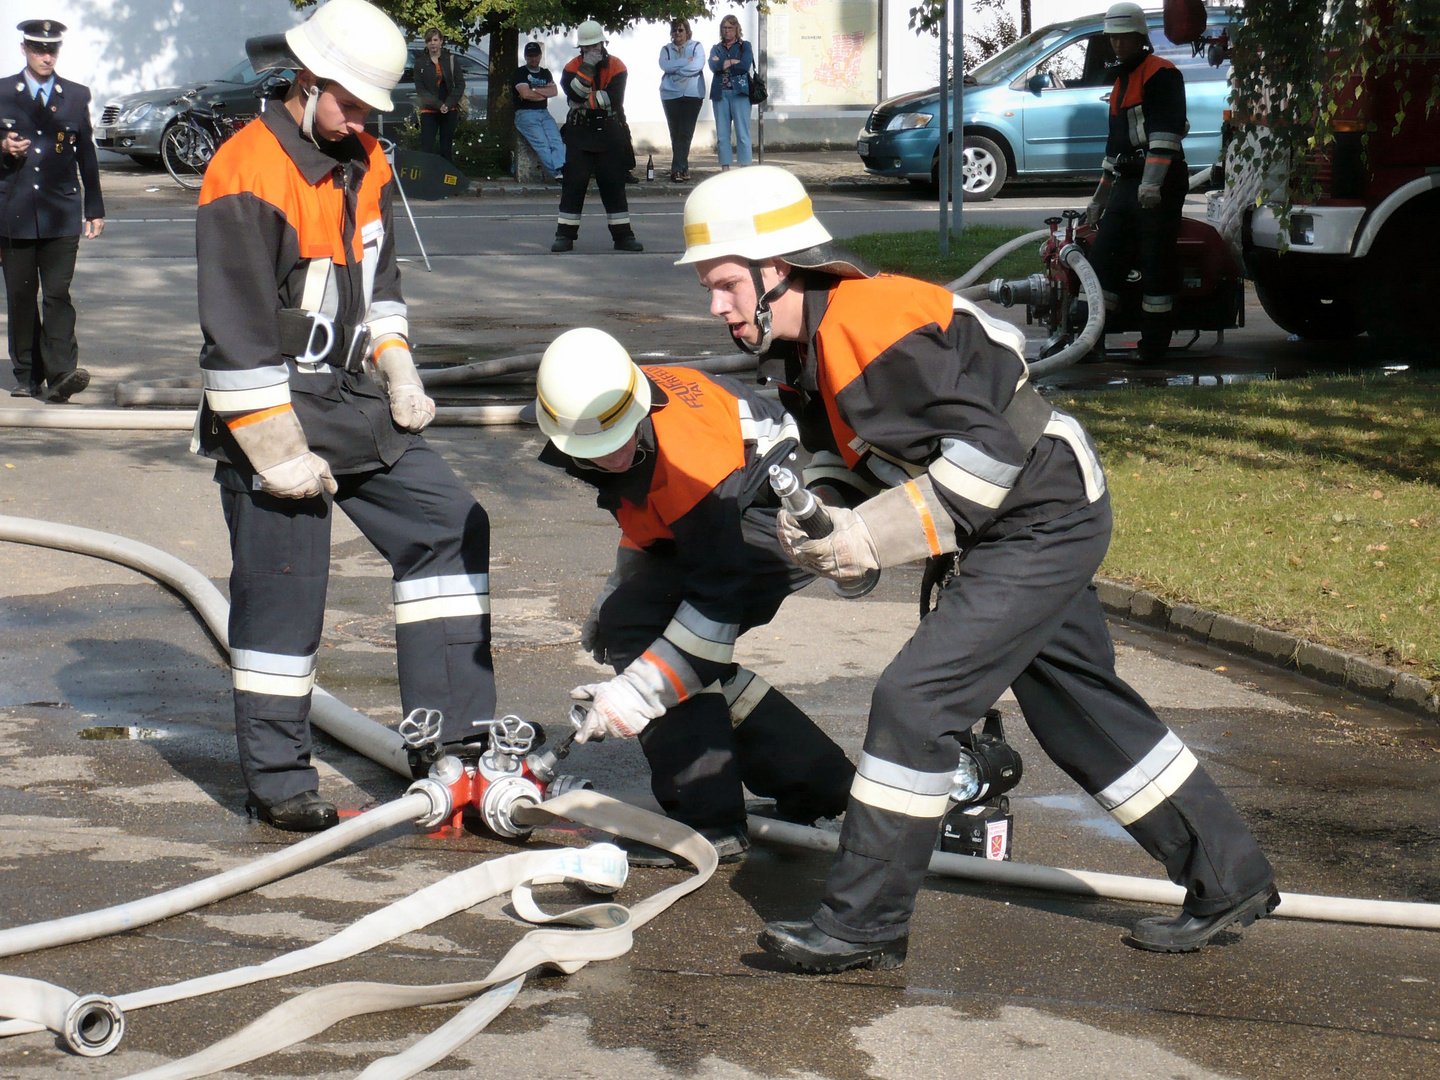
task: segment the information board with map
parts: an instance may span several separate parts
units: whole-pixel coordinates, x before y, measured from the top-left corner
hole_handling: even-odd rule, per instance
[[[792,0],[772,3],[767,18],[767,65],[771,107],[873,105],[878,99],[879,0]]]

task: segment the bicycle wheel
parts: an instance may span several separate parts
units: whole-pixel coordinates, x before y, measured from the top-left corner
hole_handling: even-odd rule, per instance
[[[161,142],[161,157],[167,172],[183,187],[194,190],[201,186],[206,168],[216,149],[214,138],[206,131],[183,121],[172,124],[164,133]]]

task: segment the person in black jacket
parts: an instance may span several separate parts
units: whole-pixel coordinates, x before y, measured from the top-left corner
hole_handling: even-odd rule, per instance
[[[89,385],[89,372],[77,366],[75,313],[70,294],[80,237],[97,238],[104,229],[104,211],[89,110],[89,88],[53,74],[65,25],[50,19],[20,22],[26,68],[0,85],[0,254],[6,284],[10,356],[17,384],[10,395],[42,397],[50,402],[64,402]]]
[[[465,91],[464,74],[454,55],[444,48],[440,32],[432,27],[424,34],[425,50],[414,65],[414,79],[420,106],[421,150],[426,153],[436,153],[448,160],[453,160],[453,137],[459,120],[459,106]]]

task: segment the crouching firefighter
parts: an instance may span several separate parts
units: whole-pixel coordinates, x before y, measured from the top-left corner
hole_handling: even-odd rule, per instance
[[[1101,283],[1107,315],[1119,309],[1121,284],[1137,264],[1141,279],[1141,337],[1137,347],[1138,359],[1149,364],[1164,359],[1172,334],[1173,295],[1180,282],[1176,250],[1189,178],[1181,141],[1188,129],[1184,80],[1174,63],[1154,55],[1149,39],[1147,17],[1137,3],[1113,4],[1103,23],[1121,69],[1109,99],[1109,128],[1102,178],[1086,210],[1086,223],[1099,225],[1091,257]]]
[[[392,173],[379,146],[361,127],[371,108],[386,110],[407,58],[404,34],[365,0],[332,0],[284,36],[297,77],[282,107],[272,107],[222,146],[207,169],[197,217],[198,299],[204,346],[200,359],[205,395],[197,426],[197,451],[213,458],[232,547],[229,634],[239,757],[254,814],[282,829],[310,832],[336,823],[336,807],[321,799],[310,758],[309,709],[325,608],[333,508],[340,506],[392,566],[401,707],[443,710],[446,741],[463,741],[473,722],[492,719],[495,698],[488,617],[489,518],[419,433],[435,415],[411,357],[391,227]]]
[[[540,459],[597,488],[599,506],[615,515],[622,533],[614,571],[594,603],[581,640],[599,662],[613,665],[617,677],[571,691],[589,706],[578,740],[637,736],[651,768],[652,791],[667,814],[701,831],[715,845],[723,862],[735,861],[748,849],[742,783],[758,796],[775,799],[775,816],[807,824],[843,811],[854,770],[840,748],[778,690],[733,661],[734,643],[743,632],[771,621],[786,597],[814,579],[787,559],[776,537],[777,502],[766,479],[769,466],[786,460],[797,447],[795,423],[777,403],[760,398],[737,381],[676,367],[637,367],[617,340],[596,329],[575,329],[560,336],[548,347],[537,376],[536,420],[550,440]],[[650,846],[623,840],[635,865],[673,865],[673,856]]]
[[[1271,868],[1248,829],[1183,742],[1115,672],[1113,646],[1091,579],[1108,547],[1112,516],[1103,472],[1087,434],[1075,419],[1050,407],[1028,382],[1021,334],[936,285],[900,276],[874,275],[831,244],[800,182],[784,170],[762,166],[719,175],[698,186],[684,205],[685,252],[735,339],[752,351],[787,342],[782,397],[800,421],[802,441],[850,470],[853,490],[880,490],[853,509],[832,508],[833,533],[810,540],[786,512],[779,514],[780,539],[800,566],[841,581],[878,569],[958,552],[958,566],[929,613],[877,683],[836,860],[812,918],[768,924],[760,945],[806,972],[897,966],[906,956],[910,921],[960,755],[955,735],[966,730],[1010,687],[1041,747],[1187,889],[1182,915],[1140,919],[1129,940],[1141,948],[1175,952],[1199,947],[1224,926],[1249,924],[1276,904]]]

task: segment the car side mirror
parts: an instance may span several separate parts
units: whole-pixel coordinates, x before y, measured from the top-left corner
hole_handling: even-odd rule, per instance
[[[1038,94],[1044,90],[1054,86],[1054,80],[1052,74],[1048,72],[1039,72],[1029,78],[1027,85],[1030,92]]]

